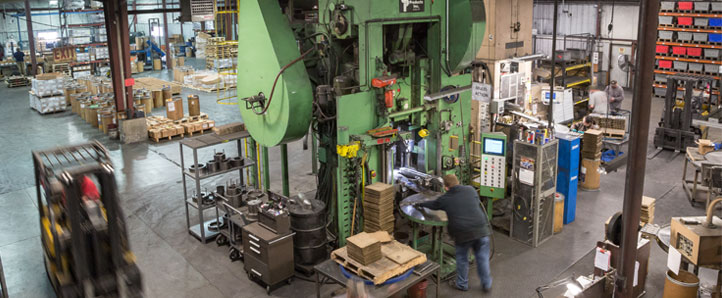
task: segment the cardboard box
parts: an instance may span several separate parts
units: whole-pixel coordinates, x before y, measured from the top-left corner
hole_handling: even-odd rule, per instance
[[[234,123],[218,126],[214,128],[214,132],[218,135],[224,135],[242,131],[246,130],[245,129],[245,127],[243,123],[238,122],[234,122]]]
[[[702,155],[704,155],[710,152],[714,151],[714,144],[711,140],[705,139],[700,139],[697,141],[698,147],[698,153]]]
[[[599,189],[600,185],[600,180],[601,176],[598,170],[602,160],[598,159],[593,160],[584,158],[582,161],[581,174],[580,172],[579,178],[580,186],[584,189],[590,190],[594,190]]]
[[[174,68],[173,71],[173,75],[174,81],[183,84],[185,76],[193,74],[195,72],[193,69],[181,67],[179,68]]]
[[[722,230],[718,227],[722,226],[722,219],[714,215],[712,223],[719,228],[715,229],[706,228],[703,225],[706,219],[705,217],[673,217],[671,220],[671,242],[676,249],[687,259],[693,264],[697,266],[719,264],[722,259],[722,249],[719,248],[722,244]]]

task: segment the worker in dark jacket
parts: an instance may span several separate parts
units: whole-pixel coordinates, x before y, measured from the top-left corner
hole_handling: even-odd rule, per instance
[[[435,200],[421,203],[416,206],[424,207],[434,210],[442,210],[446,212],[448,220],[448,232],[455,242],[457,274],[456,280],[451,282],[452,287],[464,291],[468,291],[469,250],[472,249],[477,262],[477,270],[484,292],[490,292],[492,284],[489,262],[490,254],[490,231],[487,217],[481,208],[479,196],[473,187],[460,185],[456,176],[452,174],[443,177],[446,193]]]
[[[15,53],[13,55],[19,69],[20,74],[24,76],[26,75],[26,65],[24,59],[25,54],[19,49],[21,48],[17,48]]]

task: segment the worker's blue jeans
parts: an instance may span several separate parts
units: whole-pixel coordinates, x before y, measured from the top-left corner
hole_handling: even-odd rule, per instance
[[[489,262],[490,254],[490,240],[489,236],[463,243],[457,243],[455,246],[456,257],[457,275],[456,284],[459,289],[464,290],[468,290],[469,254],[469,249],[473,250],[476,261],[477,272],[481,281],[482,288],[486,289],[490,289],[492,285],[492,281]]]

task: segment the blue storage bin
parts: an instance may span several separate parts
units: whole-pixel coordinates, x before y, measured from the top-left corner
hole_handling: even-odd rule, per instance
[[[556,136],[559,141],[558,152],[558,166],[559,170],[564,169],[568,171],[576,169],[577,170],[579,169],[580,157],[580,152],[581,148],[580,143],[580,137],[576,136],[565,135],[560,134]]]
[[[714,34],[710,33],[708,36],[709,41],[712,42],[722,42],[722,34]]]
[[[709,20],[709,24],[707,24],[711,27],[722,27],[722,18],[710,18]]]
[[[566,171],[559,168],[557,179],[557,192],[564,195],[565,200],[564,209],[563,224],[569,224],[575,220],[576,204],[577,197],[578,179],[578,170],[574,171]]]

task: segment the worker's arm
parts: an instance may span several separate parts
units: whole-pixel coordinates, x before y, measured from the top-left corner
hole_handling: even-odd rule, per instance
[[[616,101],[620,102],[624,100],[624,91],[621,86],[618,87],[619,91],[618,96],[615,97],[615,101]]]
[[[429,201],[420,203],[419,206],[422,207],[428,208],[434,210],[438,210],[442,208],[443,204],[444,197],[443,195],[435,200],[433,200]]]

